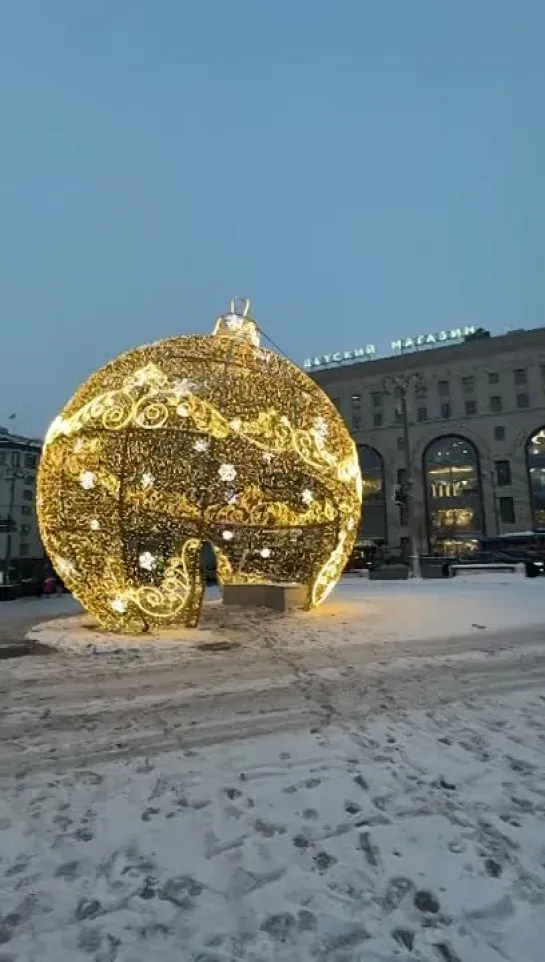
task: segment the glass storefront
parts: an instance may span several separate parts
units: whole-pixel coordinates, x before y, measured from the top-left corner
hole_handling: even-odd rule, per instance
[[[363,481],[362,510],[362,518],[359,529],[359,538],[380,544],[384,544],[386,540],[386,502],[383,458],[376,449],[362,444],[358,449]]]
[[[542,428],[529,438],[527,449],[527,457],[530,493],[530,499],[532,510],[534,528],[545,528],[545,428]]]
[[[428,537],[431,554],[438,556],[453,556],[470,552],[478,547],[478,539],[484,534],[483,525],[482,497],[478,453],[473,444],[463,437],[451,435],[439,438],[430,444],[424,453],[424,473],[426,489]]]

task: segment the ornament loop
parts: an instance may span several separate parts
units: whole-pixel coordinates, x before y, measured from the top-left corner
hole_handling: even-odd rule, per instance
[[[230,308],[230,312],[239,316],[246,317],[250,317],[251,303],[250,299],[241,297],[236,297],[231,300]]]

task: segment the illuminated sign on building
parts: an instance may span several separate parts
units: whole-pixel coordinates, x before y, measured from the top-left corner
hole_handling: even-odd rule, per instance
[[[447,342],[458,341],[475,333],[477,328],[473,325],[468,325],[463,327],[426,334],[422,334],[412,337],[396,340],[391,342],[391,350],[396,351],[402,351],[415,349],[443,344]]]
[[[390,351],[397,352],[411,351],[459,341],[475,333],[477,328],[473,325],[467,325],[462,327],[439,331],[434,333],[421,334],[396,340],[390,343]],[[303,364],[304,368],[308,370],[333,367],[348,363],[361,362],[373,358],[376,354],[376,346],[368,343],[368,345],[350,350],[306,358]]]
[[[305,359],[303,367],[307,369],[311,369],[335,366],[347,362],[361,361],[366,360],[375,355],[376,349],[374,345],[366,345],[366,346],[346,351],[323,355]]]

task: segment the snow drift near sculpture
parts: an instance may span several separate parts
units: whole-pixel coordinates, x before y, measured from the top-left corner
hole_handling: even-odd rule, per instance
[[[308,587],[308,608],[321,603],[338,579],[352,550],[361,508],[361,478],[356,448],[336,408],[318,386],[289,360],[260,346],[259,331],[246,303],[218,319],[213,335],[177,336],[132,350],[111,361],[86,381],[51,425],[46,437],[38,478],[38,515],[43,542],[59,575],[85,608],[108,630],[138,632],[175,623],[191,626],[198,622],[204,589],[201,568],[202,545],[209,541],[217,557],[219,580],[223,583],[299,583]]]

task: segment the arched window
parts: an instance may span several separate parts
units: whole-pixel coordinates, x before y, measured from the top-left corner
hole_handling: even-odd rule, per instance
[[[362,511],[362,518],[359,531],[361,538],[369,540],[382,545],[386,540],[386,502],[383,458],[377,450],[366,445],[360,445],[358,450],[363,482]]]
[[[465,438],[451,435],[435,439],[424,452],[424,473],[426,489],[428,536],[431,554],[443,556],[456,556],[478,548],[478,538],[484,534],[483,524],[482,495],[478,452],[473,444]]]
[[[541,428],[530,437],[527,443],[527,459],[530,496],[534,528],[545,528],[545,428]]]

